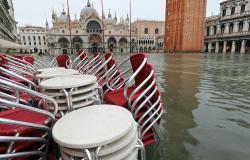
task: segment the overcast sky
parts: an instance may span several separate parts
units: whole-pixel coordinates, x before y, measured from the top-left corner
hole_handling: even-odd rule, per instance
[[[15,17],[18,22],[18,26],[22,26],[28,24],[38,26],[45,26],[45,19],[47,18],[51,27],[51,19],[52,7],[58,14],[62,11],[63,5],[66,10],[66,0],[13,0],[15,12]],[[165,14],[165,4],[166,0],[132,0],[132,20],[140,19],[159,20],[164,20]],[[123,16],[125,17],[129,11],[129,0],[104,0],[104,10],[107,15],[110,8],[112,14],[116,13],[118,17]],[[70,9],[71,17],[74,18],[76,13],[78,19],[79,18],[81,9],[85,7],[87,3],[87,0],[70,0]],[[219,14],[219,0],[207,0],[207,16],[214,14]],[[101,0],[90,0],[90,2],[94,4],[94,8],[101,14]]]

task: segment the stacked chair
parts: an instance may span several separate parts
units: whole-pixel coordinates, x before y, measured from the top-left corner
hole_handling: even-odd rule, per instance
[[[138,123],[141,129],[142,137],[145,147],[161,139],[159,132],[159,124],[163,111],[161,100],[160,92],[158,89],[155,79],[154,71],[153,66],[147,63],[147,55],[140,53],[131,56],[131,57],[120,64],[123,64],[130,59],[131,67],[122,73],[118,70],[121,65],[117,67],[115,72],[116,76],[108,80],[108,84],[110,91],[104,95],[104,99],[107,104],[111,104],[121,106],[126,108],[131,111],[135,119]],[[127,73],[131,70],[133,70],[133,74],[127,78],[123,77],[125,73]]]
[[[54,114],[46,111],[47,104],[53,104],[56,113],[58,107],[56,102],[51,98],[42,94],[8,81],[4,80],[0,78],[1,93],[3,87],[13,91],[17,93],[16,97],[12,97],[1,94],[0,103],[1,104],[0,111],[0,159],[47,159],[48,152],[51,136],[51,126],[54,124],[55,118]],[[34,105],[28,103],[24,103],[18,98],[18,94],[24,92],[28,94],[33,97],[35,97],[40,100]]]
[[[50,149],[57,149],[56,145],[49,148],[54,143],[50,140],[52,135],[60,150],[52,154],[58,153],[62,160],[80,159],[121,160],[138,160],[138,156],[145,160],[144,146],[148,146],[161,140],[161,135],[159,127],[163,110],[161,99],[161,95],[156,82],[154,67],[148,61],[147,55],[140,53],[133,54],[128,58],[119,63],[116,60],[114,54],[110,52],[103,55],[100,52],[93,55],[89,55],[82,49],[72,56],[62,55],[56,57],[50,62],[45,62],[37,58],[29,56],[12,56],[0,53],[0,159],[20,160],[27,159],[47,159]],[[77,75],[68,75],[70,81],[75,81],[69,77],[93,76],[96,80],[86,85],[61,88],[42,88],[43,83],[57,80],[56,78],[50,79],[40,82],[36,79],[38,75],[44,71],[52,70],[56,71],[61,69],[77,71]],[[73,144],[60,136],[63,132],[70,133],[70,129],[58,129],[57,126],[70,116],[73,120],[78,114],[82,114],[94,120],[89,120],[85,119],[82,123],[75,127],[75,123],[68,123],[75,129],[80,126],[80,132],[84,131],[82,137],[86,142],[80,140],[81,144]],[[86,137],[90,136],[105,136],[100,129],[96,134],[93,125],[98,125],[106,132],[98,118],[103,116],[98,116],[99,113],[106,114],[107,121],[111,120],[110,123],[127,128],[126,132],[109,134],[115,137],[109,137],[98,142],[97,140],[90,145],[87,141]],[[114,108],[117,108],[117,112],[129,113],[126,119],[132,122],[130,126],[123,125],[119,124],[120,119],[114,120],[115,115],[112,116]],[[95,106],[101,103],[105,103],[106,105]],[[91,125],[97,118],[96,124]],[[74,140],[74,131],[71,136]],[[57,77],[59,82],[61,78]]]

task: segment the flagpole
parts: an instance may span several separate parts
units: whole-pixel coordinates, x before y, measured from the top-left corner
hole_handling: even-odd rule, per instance
[[[102,12],[102,27],[103,41],[103,52],[105,52],[104,38],[104,11],[103,4],[103,0],[101,0]]]
[[[70,15],[69,4],[69,0],[67,0],[67,10],[68,14],[67,12],[68,16],[67,14],[68,18],[69,27],[70,37],[70,42],[71,54],[73,54],[73,50],[72,39],[72,35],[71,24]]]
[[[131,25],[132,13],[132,7],[131,0],[130,1],[130,53],[132,53],[132,45],[131,47],[132,41],[131,43],[132,37],[132,33],[131,29],[132,29]]]

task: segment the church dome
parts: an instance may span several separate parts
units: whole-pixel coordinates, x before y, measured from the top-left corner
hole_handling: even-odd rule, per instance
[[[68,19],[65,11],[63,10],[60,17],[59,18],[58,17],[59,21],[63,22],[67,22]]]
[[[94,14],[98,16],[98,15],[97,11],[92,7],[94,6],[91,6],[89,1],[88,0],[87,6],[81,10],[81,16],[88,16],[94,13]]]
[[[109,10],[108,18],[106,19],[105,20],[106,24],[112,24],[116,21],[112,18],[112,16],[110,12]]]

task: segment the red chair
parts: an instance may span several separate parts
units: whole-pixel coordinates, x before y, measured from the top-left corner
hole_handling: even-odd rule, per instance
[[[129,101],[132,101],[132,99],[136,99],[136,96],[138,96],[142,90],[140,89],[136,89],[140,84],[142,80],[143,80],[147,77],[146,76],[144,73],[147,61],[147,56],[144,54],[135,54],[130,57],[130,60],[133,72],[134,72],[128,79],[123,82],[123,84],[119,84],[119,87],[114,89],[110,88],[114,91],[112,91],[108,93],[104,96],[104,100],[109,104],[114,104],[120,106],[122,106],[129,109],[130,108]],[[123,74],[120,75],[112,80],[113,82],[120,78]],[[133,93],[135,95],[132,97],[129,96]],[[135,83],[132,82],[134,79]],[[127,69],[130,70],[130,69],[131,68]],[[136,92],[136,93],[134,92],[135,90]],[[124,63],[123,61],[122,64]],[[130,97],[131,99],[128,98]]]
[[[58,109],[58,105],[53,99],[49,97],[15,84],[0,79],[0,86],[4,85],[13,88],[17,89],[21,92],[25,92],[32,95],[41,98],[37,106],[26,105],[19,103],[16,101],[12,101],[5,99],[0,98],[0,105],[2,109],[0,112],[0,159],[19,159],[17,160],[26,159],[46,159],[47,154],[50,140],[51,136],[51,127],[55,120],[55,116],[54,116]],[[48,103],[53,103],[55,111],[54,110],[53,114],[45,110],[44,111],[44,107],[48,105]]]
[[[34,64],[35,59],[34,58],[29,56],[25,56],[23,59],[24,61],[30,63],[31,65],[35,65]]]
[[[79,50],[77,53],[77,57],[74,59],[72,63],[73,63],[73,68],[77,70],[84,67],[88,62],[88,57],[87,53],[83,50]]]
[[[59,67],[69,68],[70,62],[70,57],[68,55],[64,54],[63,55],[57,56],[56,59],[57,63]]]
[[[90,74],[89,73],[94,69],[92,68],[98,64],[100,64],[100,59],[99,61],[100,57],[101,57],[99,52],[98,52],[94,54],[93,59],[88,61],[86,64],[79,68],[79,71],[82,73]]]

